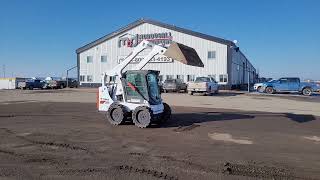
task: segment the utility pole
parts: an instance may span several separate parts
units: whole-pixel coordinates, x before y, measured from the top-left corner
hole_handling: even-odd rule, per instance
[[[76,66],[75,66],[71,68],[66,71],[66,83],[67,89],[69,87],[69,83],[68,78],[69,71],[73,70],[74,69],[78,67]]]
[[[6,71],[6,67],[4,63],[3,66],[3,78],[7,77],[6,76],[6,72],[4,71]]]
[[[248,68],[248,92],[250,92],[250,72]]]

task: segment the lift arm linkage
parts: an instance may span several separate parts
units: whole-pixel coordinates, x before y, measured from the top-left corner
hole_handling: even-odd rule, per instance
[[[139,43],[127,57],[115,67],[111,70],[106,72],[103,74],[102,83],[103,85],[105,82],[106,75],[107,76],[117,76],[121,77],[123,72],[122,72],[124,68],[128,66],[134,59],[136,56],[144,50],[147,49],[152,49],[147,56],[145,56],[141,62],[139,62],[137,66],[133,67],[133,70],[141,70],[155,55],[160,54],[164,54],[164,53],[166,50],[166,48],[155,44],[149,41],[145,40],[143,40],[143,41]]]

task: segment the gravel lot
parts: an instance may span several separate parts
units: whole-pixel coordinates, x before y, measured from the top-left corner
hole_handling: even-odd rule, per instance
[[[162,126],[156,125],[147,129],[140,129],[131,124],[114,127],[107,123],[103,113],[97,112],[95,107],[96,89],[70,89],[50,91],[0,91],[0,179],[156,179],[290,179],[320,179],[320,103],[315,96],[311,99],[298,97],[266,96],[224,92],[217,96],[189,96],[185,94],[163,94],[163,99],[173,107],[173,119]]]

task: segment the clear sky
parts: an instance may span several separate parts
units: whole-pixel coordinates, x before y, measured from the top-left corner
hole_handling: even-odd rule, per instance
[[[63,76],[67,69],[76,65],[76,49],[102,36],[118,29],[142,17],[160,21],[207,34],[232,40],[236,39],[241,50],[260,72],[262,76],[277,78],[281,76],[297,76],[304,78],[320,79],[320,60],[319,56],[320,48],[320,0],[233,0],[223,1],[219,0],[195,1],[176,1],[170,0],[152,1],[148,0],[142,1],[137,0],[133,1],[82,0],[0,0],[0,52],[1,78],[3,74],[2,66],[5,64],[7,76]]]

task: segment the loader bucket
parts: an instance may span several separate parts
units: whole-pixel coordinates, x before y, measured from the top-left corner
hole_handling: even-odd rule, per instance
[[[170,46],[169,46],[164,54],[166,56],[171,58],[184,64],[191,65],[191,66],[204,67],[204,65],[201,60],[196,51],[192,48],[182,44],[176,42],[172,42]]]

